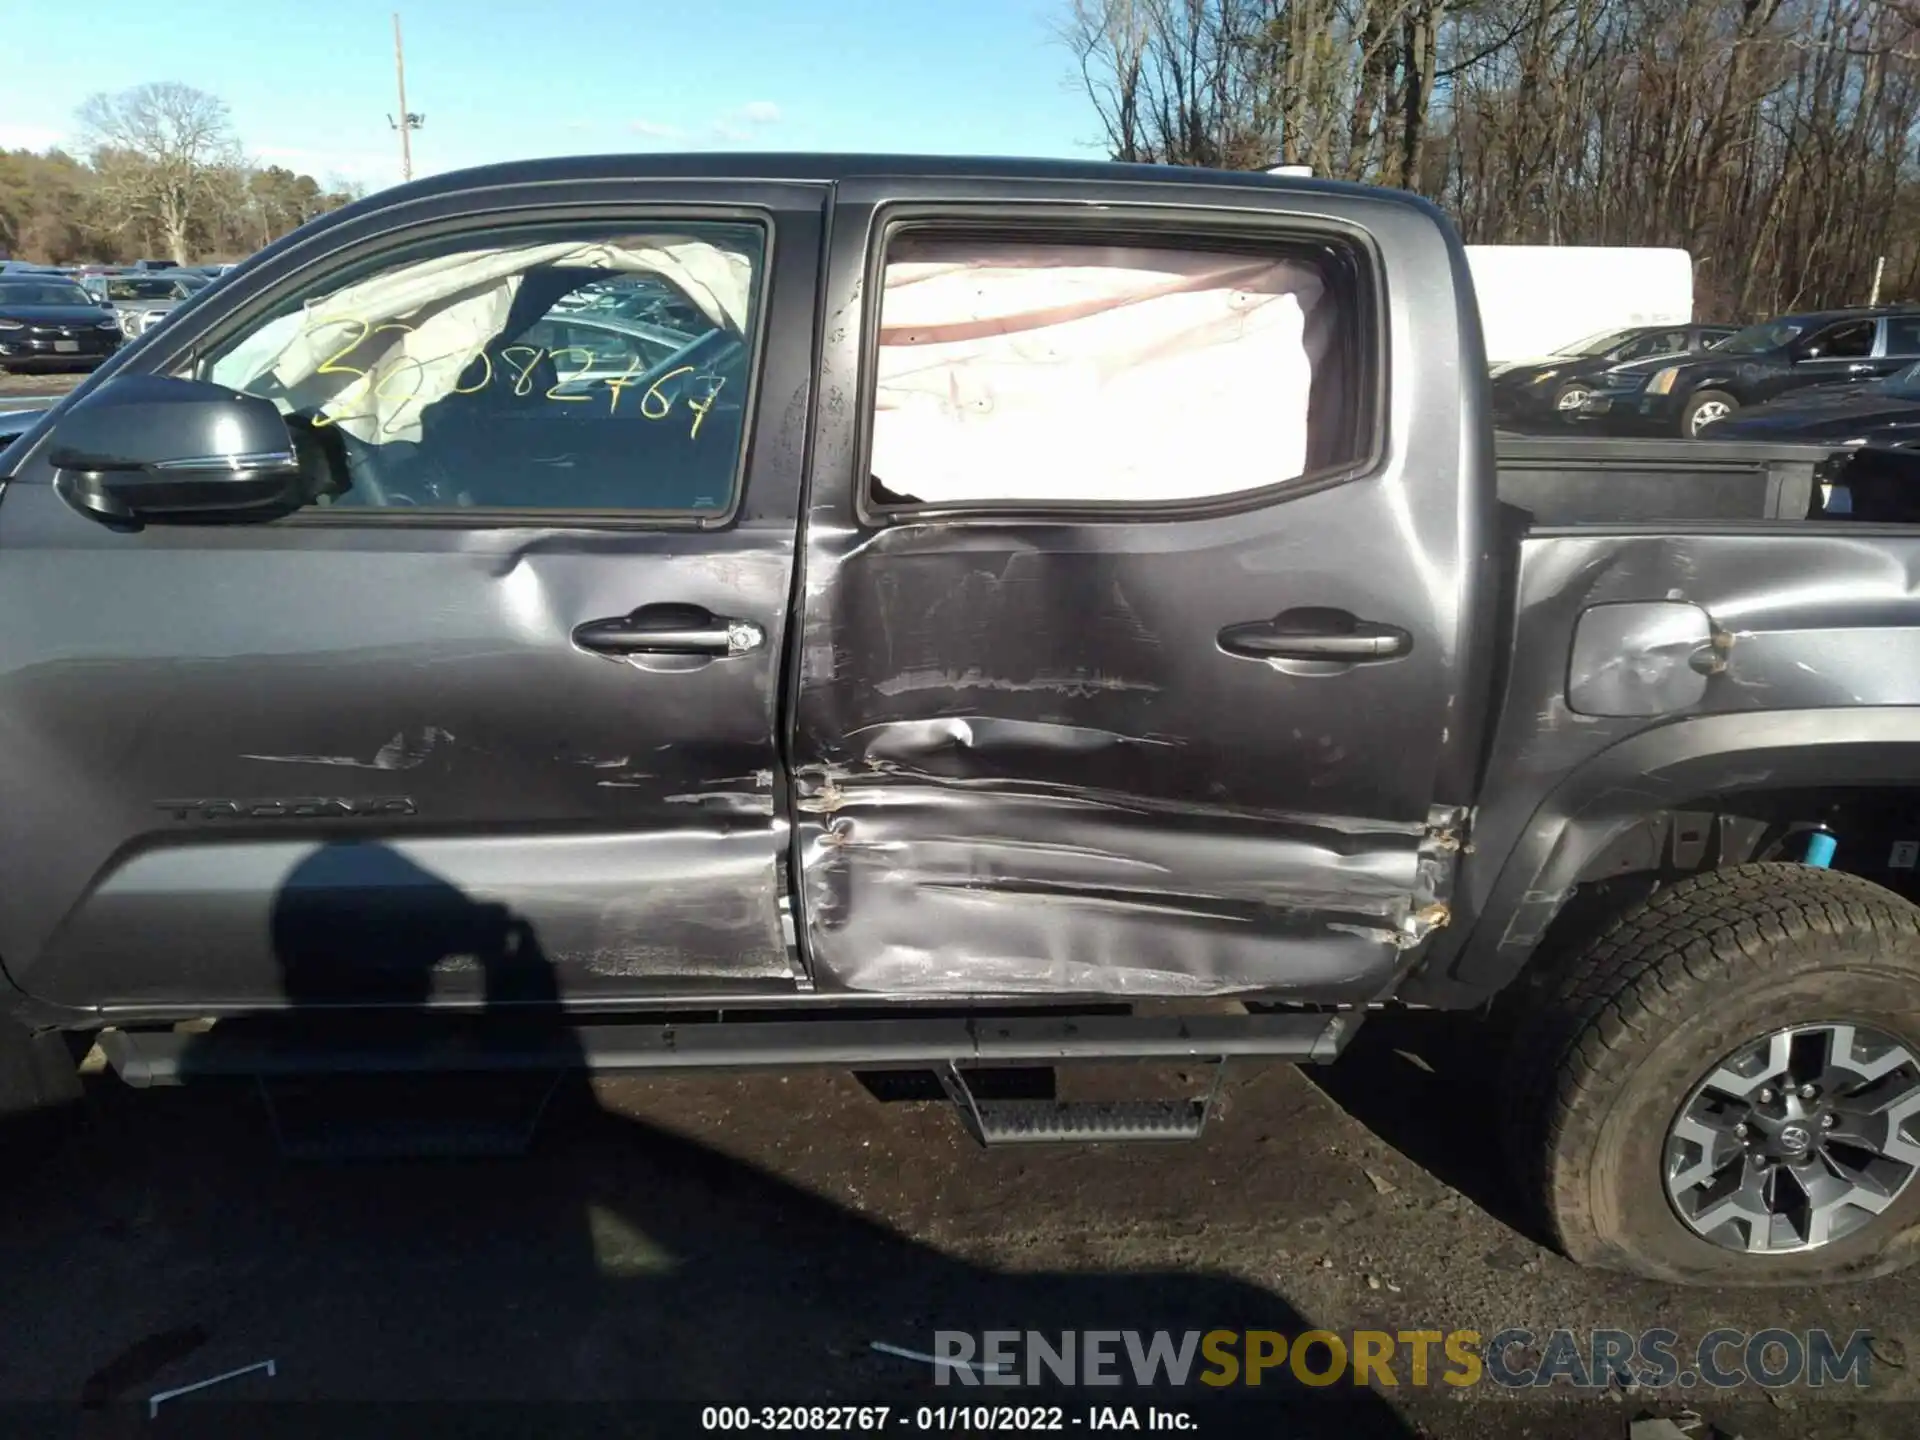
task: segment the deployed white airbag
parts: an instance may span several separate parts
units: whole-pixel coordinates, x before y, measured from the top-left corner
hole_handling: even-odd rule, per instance
[[[907,239],[892,246],[884,277],[870,470],[893,493],[928,503],[979,501],[1145,502],[1190,499],[1263,487],[1305,473],[1313,360],[1309,322],[1324,295],[1323,281],[1306,265],[1261,257],[1172,250]]]
[[[641,246],[571,241],[460,252],[401,266],[314,300],[254,332],[214,365],[213,381],[250,392],[271,376],[291,411],[315,410],[362,442],[418,441],[420,412],[452,391],[482,352],[500,338],[525,271],[548,265],[661,275],[683,293],[716,325],[744,332],[754,279],[749,256],[690,238],[664,237]]]

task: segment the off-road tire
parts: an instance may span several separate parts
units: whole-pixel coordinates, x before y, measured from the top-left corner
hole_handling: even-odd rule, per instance
[[[1515,1035],[1502,1075],[1503,1131],[1520,1185],[1559,1247],[1575,1261],[1672,1282],[1721,1285],[1809,1284],[1873,1277],[1901,1269],[1920,1254],[1920,1179],[1910,1185],[1888,1209],[1855,1232],[1813,1249],[1754,1255],[1714,1244],[1686,1227],[1668,1199],[1663,1168],[1666,1134],[1695,1084],[1723,1058],[1771,1031],[1800,1023],[1857,1022],[1891,1034],[1920,1054],[1920,908],[1860,877],[1801,865],[1769,863],[1728,868],[1682,880],[1612,918],[1589,940],[1556,959],[1526,1001],[1529,1013]]]

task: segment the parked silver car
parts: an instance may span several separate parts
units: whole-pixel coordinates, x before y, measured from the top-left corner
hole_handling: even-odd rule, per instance
[[[160,271],[83,277],[80,283],[97,298],[113,308],[127,337],[136,337],[157,324],[175,307],[213,282],[210,276],[184,272]]]

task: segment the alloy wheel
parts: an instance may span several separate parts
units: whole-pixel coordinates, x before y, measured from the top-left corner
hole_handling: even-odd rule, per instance
[[[1855,1232],[1892,1206],[1920,1171],[1920,1146],[1908,1126],[1920,1121],[1920,1062],[1908,1044],[1874,1028],[1847,1023],[1816,1023],[1775,1030],[1726,1057],[1696,1085],[1670,1126],[1664,1156],[1666,1193],[1677,1215],[1694,1233],[1719,1246],[1755,1254],[1813,1250]]]

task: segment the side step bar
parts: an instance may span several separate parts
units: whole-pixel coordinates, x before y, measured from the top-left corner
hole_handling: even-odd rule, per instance
[[[1223,1061],[1240,1056],[1323,1063],[1337,1057],[1364,1017],[1359,1011],[1131,1016],[1062,1016],[715,1021],[526,1026],[484,1021],[434,1034],[300,1036],[227,1021],[205,1032],[103,1030],[97,1039],[109,1064],[128,1083],[140,1088],[217,1077],[259,1078],[586,1070],[596,1072],[817,1066],[854,1069],[931,1068],[1007,1063],[1046,1064],[1107,1060]]]
[[[1143,1100],[1073,1101],[1034,1099],[987,1099],[975,1095],[965,1068],[950,1063],[939,1076],[967,1132],[983,1147],[1013,1144],[1178,1141],[1199,1139],[1224,1079],[1226,1060],[1213,1061],[1213,1081],[1205,1097]]]

